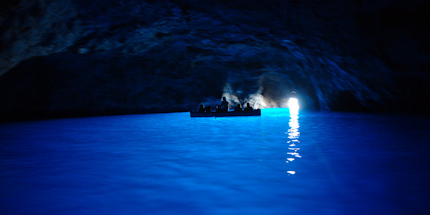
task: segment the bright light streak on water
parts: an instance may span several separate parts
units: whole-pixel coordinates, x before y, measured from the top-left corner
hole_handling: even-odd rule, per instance
[[[290,112],[293,112],[293,115],[297,115],[298,113],[299,108],[299,104],[298,99],[294,98],[289,98],[287,105],[290,110]]]
[[[388,115],[294,111],[286,108],[263,109],[261,117],[211,118],[190,118],[188,113],[156,114],[66,119],[0,124],[0,214],[227,214],[429,214],[430,208],[430,130],[429,117],[411,117]]]
[[[289,123],[288,122],[289,128],[287,134],[289,139],[288,143],[290,147],[288,148],[289,152],[287,152],[288,157],[287,158],[287,163],[291,162],[295,160],[294,158],[302,158],[302,156],[297,152],[301,149],[298,147],[300,142],[299,139],[300,135],[299,128],[299,111],[298,100],[294,98],[290,98],[288,103],[290,116]],[[297,174],[296,173],[296,171],[295,171],[290,170],[286,172],[290,174],[291,175]],[[293,147],[295,148],[290,148]]]

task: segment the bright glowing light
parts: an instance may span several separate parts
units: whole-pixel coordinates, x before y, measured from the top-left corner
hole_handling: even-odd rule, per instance
[[[297,172],[294,171],[287,171],[288,174],[293,175]]]
[[[290,107],[290,111],[293,110],[298,110],[299,108],[298,100],[295,98],[291,98],[288,100],[288,104],[287,102],[289,109]]]

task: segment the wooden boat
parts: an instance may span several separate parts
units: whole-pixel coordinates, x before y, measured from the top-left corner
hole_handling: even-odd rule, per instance
[[[191,111],[190,114],[191,117],[227,117],[246,116],[261,116],[261,110],[259,109],[255,110],[249,111],[237,111],[219,112],[208,112],[210,113],[204,112],[195,112]]]

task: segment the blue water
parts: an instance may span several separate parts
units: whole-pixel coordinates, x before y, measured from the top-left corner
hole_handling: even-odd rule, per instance
[[[261,117],[208,118],[190,118],[188,113],[152,114],[49,120],[0,124],[0,214],[334,214],[430,214],[430,117],[321,112],[310,112],[290,113],[288,109],[263,109]]]

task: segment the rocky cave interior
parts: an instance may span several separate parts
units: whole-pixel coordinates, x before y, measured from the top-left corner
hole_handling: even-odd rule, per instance
[[[430,34],[428,26],[430,3],[426,1],[387,0],[383,1],[267,0],[210,0],[206,1],[188,0],[131,0],[127,1],[37,0],[31,1],[13,0],[4,4],[0,10],[0,119],[5,120],[143,113],[188,111],[197,108],[199,104],[216,105],[224,95],[232,105],[249,102],[254,108],[284,107],[292,91],[296,91],[302,108],[313,110],[384,112],[415,114],[430,114]]]

